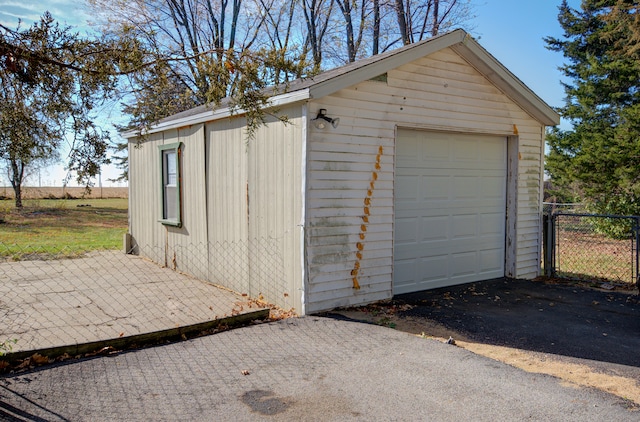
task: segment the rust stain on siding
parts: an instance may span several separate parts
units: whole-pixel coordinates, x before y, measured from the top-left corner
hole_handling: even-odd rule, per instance
[[[362,222],[360,226],[360,230],[359,237],[360,241],[356,243],[356,260],[353,268],[351,272],[353,288],[357,290],[360,289],[358,278],[363,257],[363,251],[365,247],[365,243],[367,228],[367,224],[369,223],[370,209],[373,192],[375,188],[375,182],[378,177],[378,173],[381,169],[381,158],[383,154],[383,147],[379,146],[374,165],[375,170],[372,173],[371,178],[367,192],[363,202],[363,215],[361,216]]]

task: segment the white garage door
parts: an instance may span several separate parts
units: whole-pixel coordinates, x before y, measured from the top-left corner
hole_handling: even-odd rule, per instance
[[[494,136],[442,133],[399,129],[396,150],[394,269],[394,295],[504,276],[507,153],[507,138]]]

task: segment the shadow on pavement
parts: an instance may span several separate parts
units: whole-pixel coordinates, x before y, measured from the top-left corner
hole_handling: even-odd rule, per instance
[[[550,284],[532,281],[496,279],[492,280],[414,293],[394,297],[393,303],[403,310],[397,312],[398,318],[406,318],[432,320],[455,332],[461,333],[472,341],[570,357],[640,367],[640,299],[635,292],[624,293],[594,290],[572,285]]]

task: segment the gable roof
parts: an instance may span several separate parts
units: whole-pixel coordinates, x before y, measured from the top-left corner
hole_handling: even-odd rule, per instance
[[[270,99],[272,106],[280,106],[305,100],[321,98],[353,85],[376,77],[398,67],[446,48],[451,48],[499,89],[537,120],[547,126],[559,125],[560,116],[548,105],[488,52],[464,30],[459,29],[454,31],[377,55],[362,59],[308,78],[299,79],[283,85],[285,92],[274,92]],[[214,109],[205,105],[194,108],[163,119],[150,129],[151,133],[219,119],[233,115],[228,102],[223,100],[220,106]],[[129,131],[122,134],[127,138],[136,136],[135,131]]]

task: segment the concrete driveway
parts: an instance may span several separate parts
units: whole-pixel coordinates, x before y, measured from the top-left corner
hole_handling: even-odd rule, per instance
[[[88,421],[171,421],[180,420],[203,421],[490,421],[638,421],[640,413],[629,409],[623,400],[596,390],[567,386],[555,377],[528,373],[451,345],[379,326],[319,317],[306,317],[246,327],[178,343],[65,364],[0,378],[0,418],[7,420]]]
[[[200,331],[217,326],[266,317],[269,311],[242,295],[158,265],[146,259],[116,251],[96,251],[75,259],[37,260],[0,263],[0,341],[18,339],[12,351],[25,356],[37,351],[48,356],[57,356],[65,353],[72,355],[96,350],[104,346],[125,347],[133,342],[139,344],[170,336],[179,337],[190,330]]]

